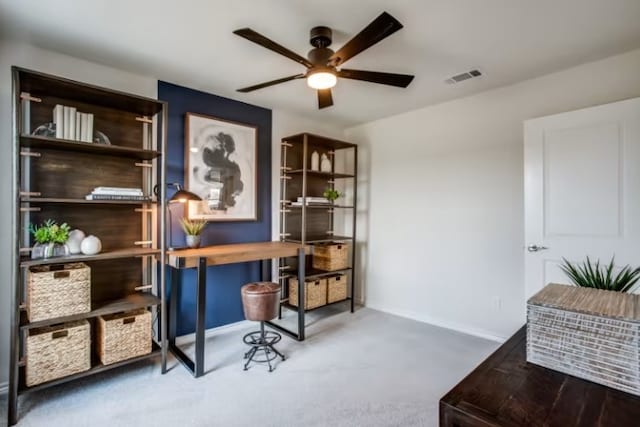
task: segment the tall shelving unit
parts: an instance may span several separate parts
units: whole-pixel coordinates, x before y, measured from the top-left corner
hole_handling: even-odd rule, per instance
[[[164,269],[159,267],[165,256],[165,157],[167,114],[166,103],[20,68],[13,66],[13,207],[13,283],[9,399],[9,423],[16,424],[18,416],[18,400],[22,395],[160,355],[164,368],[166,360],[166,322]],[[101,364],[92,345],[91,368],[87,371],[28,387],[25,382],[25,342],[27,334],[33,329],[87,318],[91,325],[93,342],[95,342],[95,320],[99,316],[133,310],[145,307],[153,312],[155,337],[150,354],[107,365]],[[64,263],[83,262],[91,267],[91,312],[30,323],[25,309],[27,271],[32,266]],[[102,251],[95,255],[76,255],[45,259],[30,259],[30,250],[34,243],[28,231],[29,224],[39,224],[50,218],[99,237],[102,242]],[[33,135],[36,126],[52,121],[52,112],[56,104],[71,106],[95,116],[94,129],[99,130],[109,137],[111,145]],[[97,201],[84,199],[93,189],[100,186],[135,187],[152,197],[151,201]],[[159,189],[157,199],[153,197],[155,185]]]
[[[335,271],[325,271],[312,268],[312,254],[306,256],[305,277],[311,279],[326,277],[341,273],[348,275],[348,298],[327,305],[348,303],[350,310],[354,312],[355,254],[356,216],[357,184],[357,145],[347,142],[308,133],[303,133],[283,138],[281,142],[281,159],[280,236],[282,241],[294,242],[306,245],[328,242],[343,242],[350,245],[349,264],[347,268]],[[284,296],[281,307],[296,311],[305,309],[291,305],[288,300],[288,281],[297,268],[297,259],[288,258],[279,260],[280,281]],[[307,205],[307,197],[321,197],[326,188],[337,189],[347,195],[330,205]],[[326,154],[331,162],[331,172],[311,170],[311,156],[315,150],[319,155]],[[294,204],[299,198],[303,202],[298,207]],[[304,311],[311,311],[320,307]]]

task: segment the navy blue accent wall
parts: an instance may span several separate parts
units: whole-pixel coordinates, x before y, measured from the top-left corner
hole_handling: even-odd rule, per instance
[[[239,222],[213,222],[208,224],[202,236],[202,245],[265,241],[271,240],[271,142],[272,114],[271,110],[165,82],[158,81],[158,99],[168,102],[167,182],[184,183],[184,130],[185,113],[190,112],[214,116],[223,119],[257,126],[258,130],[257,178],[258,208],[258,220]],[[210,267],[207,271],[206,327],[211,328],[239,321],[244,319],[240,295],[240,287],[247,282],[259,280],[260,268],[257,262]],[[179,322],[178,335],[192,333],[195,329],[195,299],[196,277],[195,270],[185,270],[181,272],[182,286],[182,295],[179,304]],[[182,214],[182,206],[175,205],[171,208],[173,213],[173,242],[178,246],[184,245],[184,234],[180,229],[178,221]],[[169,189],[166,195],[170,198],[174,191]]]

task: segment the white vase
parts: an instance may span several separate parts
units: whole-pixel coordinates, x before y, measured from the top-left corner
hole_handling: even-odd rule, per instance
[[[94,255],[100,252],[102,248],[100,239],[95,236],[91,235],[82,240],[81,247],[81,252],[86,255]]]
[[[320,169],[320,157],[317,151],[313,151],[312,155],[311,156],[311,165],[310,169],[313,171],[319,171]]]
[[[331,162],[326,154],[323,154],[322,157],[321,161],[320,170],[323,172],[330,172],[332,171],[332,167]]]
[[[66,243],[69,249],[70,254],[79,254],[81,251],[81,246],[82,240],[86,237],[84,232],[78,229],[74,229],[69,233],[69,237]]]

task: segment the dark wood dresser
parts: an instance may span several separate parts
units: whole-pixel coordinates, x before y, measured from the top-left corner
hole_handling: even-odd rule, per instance
[[[584,426],[615,427],[640,426],[640,397],[619,391],[534,365],[526,362],[526,328],[523,327],[503,345],[440,400],[440,426],[453,427],[509,427],[513,426],[532,427],[540,426],[559,427]]]

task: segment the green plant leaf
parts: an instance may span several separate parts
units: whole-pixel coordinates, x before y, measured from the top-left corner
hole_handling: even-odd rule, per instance
[[[606,266],[601,264],[599,259],[592,263],[591,259],[587,256],[584,262],[576,266],[569,262],[566,258],[562,258],[563,262],[560,267],[574,285],[584,287],[614,291],[621,292],[630,292],[634,290],[640,279],[640,267],[633,269],[628,265],[624,266],[615,277],[613,271],[615,267],[615,256]]]

